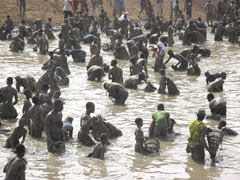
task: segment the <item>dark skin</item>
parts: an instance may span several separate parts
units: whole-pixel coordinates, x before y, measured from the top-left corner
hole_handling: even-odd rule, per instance
[[[101,135],[100,140],[101,138],[101,143],[98,144],[94,149],[92,153],[87,156],[90,157],[97,158],[102,160],[104,159],[104,155],[106,150],[105,145],[106,147],[107,141],[108,141],[107,136],[105,136]]]
[[[23,144],[24,143],[27,131],[24,127],[24,122],[20,120],[19,123],[18,127],[16,127],[12,133],[8,138],[5,146],[7,148],[12,148],[14,150],[17,144],[19,144],[19,140],[22,138],[21,144]]]
[[[9,161],[5,166],[3,170],[4,173],[6,173],[6,180],[9,179],[16,179],[17,176],[17,180],[25,180],[25,172],[27,161],[23,158],[25,153],[25,150],[24,150],[20,152],[17,152],[17,156],[10,160]]]
[[[61,113],[63,109],[63,102],[59,100],[55,101],[54,108],[52,112],[46,117],[46,122],[45,120],[46,126],[46,133],[48,142],[48,146],[52,146],[51,145],[51,144],[57,141],[64,141],[64,136],[62,130],[62,124],[63,126],[62,119],[62,113]],[[57,105],[56,102],[60,102]],[[48,147],[49,150],[50,147]]]

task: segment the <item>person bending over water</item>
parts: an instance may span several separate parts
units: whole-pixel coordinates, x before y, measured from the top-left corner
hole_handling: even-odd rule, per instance
[[[111,82],[109,83],[104,83],[104,85],[103,86],[105,90],[107,90],[109,98],[114,98],[115,100],[115,104],[120,105],[124,105],[126,100],[128,97],[128,91],[126,91],[126,90],[123,85],[122,85],[118,83]]]
[[[166,65],[170,60],[172,58],[176,59],[179,62],[175,65],[172,65],[172,69],[174,69],[176,71],[187,71],[188,65],[188,61],[185,57],[180,54],[174,54],[172,50],[168,50],[169,59],[164,63]]]
[[[232,129],[228,127],[226,127],[226,121],[223,121],[223,120],[219,122],[218,129],[220,130],[224,137],[225,136],[227,135],[232,136],[236,136],[239,134],[237,132]]]

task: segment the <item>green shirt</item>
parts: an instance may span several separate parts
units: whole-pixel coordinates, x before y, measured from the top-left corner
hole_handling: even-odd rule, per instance
[[[160,125],[163,126],[168,127],[168,123],[169,113],[165,111],[162,111],[158,110],[154,112],[153,115],[154,120],[155,118],[155,123],[156,125]]]
[[[189,128],[191,137],[190,146],[196,146],[201,145],[200,136],[201,136],[201,132],[206,128],[207,128],[205,124],[201,121],[196,120],[192,120],[189,125]]]

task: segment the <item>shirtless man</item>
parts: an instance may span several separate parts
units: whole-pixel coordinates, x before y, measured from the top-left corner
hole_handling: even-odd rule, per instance
[[[143,80],[146,84],[147,82],[146,78],[145,80],[145,75],[144,73],[140,73],[137,75],[131,76],[129,79],[125,80],[124,86],[126,87],[124,88],[137,89],[138,86],[137,85],[141,83]]]
[[[160,70],[160,75],[161,75],[159,83],[159,87],[158,92],[160,94],[166,94],[166,91],[165,91],[167,83],[166,82],[167,77],[166,76],[165,70]]]
[[[220,97],[216,98],[214,96],[212,93],[210,93],[207,95],[207,99],[209,103],[209,107],[211,111],[212,108],[215,108],[216,114],[217,114],[221,116],[226,116],[226,102],[223,102],[225,101],[221,98]]]
[[[105,147],[108,141],[108,138],[106,134],[102,133],[100,136],[100,140],[101,142],[95,146],[95,147],[92,153],[91,153],[86,157],[90,157],[97,158],[102,160],[104,159],[104,155],[106,151],[106,148]]]
[[[89,135],[89,132],[92,125],[92,123],[94,120],[98,120],[95,118],[91,118],[91,113],[94,113],[95,109],[95,107],[94,103],[90,102],[89,101],[86,105],[86,113],[82,115],[80,122],[80,131],[78,133],[78,141],[82,143],[83,145],[87,146],[91,146],[95,145],[95,143]]]
[[[51,113],[47,115],[46,120],[46,128],[47,142],[48,152],[54,153],[57,152],[65,152],[64,133],[63,135],[62,128],[63,126],[62,117],[63,103],[61,100],[56,100],[54,103],[54,108],[52,112],[51,110]]]
[[[28,89],[32,91],[33,92],[37,91],[36,90],[36,80],[34,79],[35,78],[29,75],[23,77],[17,76],[15,77],[16,83],[16,88],[19,93],[20,91],[20,90],[21,85],[24,89],[24,90]]]
[[[7,164],[5,166],[3,170],[4,174],[5,172],[6,174],[5,180],[25,180],[25,171],[27,163],[27,161],[23,158],[25,153],[25,149],[24,145],[20,144],[16,146],[16,151],[14,152],[18,155],[17,156],[9,160]]]
[[[97,79],[98,81],[102,81],[101,80],[104,75],[104,71],[101,67],[94,65],[90,67],[87,72],[88,76],[88,80],[93,81]]]
[[[55,37],[52,31],[52,23],[51,25],[52,18],[50,17],[49,16],[48,20],[45,25],[45,28],[44,32],[47,36],[49,40],[54,40],[55,38]]]
[[[172,50],[168,50],[169,59],[164,63],[166,65],[170,60],[172,58],[176,59],[178,62],[176,65],[172,65],[172,69],[174,69],[176,71],[187,71],[188,65],[188,60],[185,58],[180,54],[174,54]]]
[[[226,78],[226,74],[227,73],[223,72],[220,74],[221,78],[215,82],[214,82],[211,84],[210,85],[208,88],[208,91],[211,92],[222,92],[223,91],[223,87],[224,81]]]
[[[167,95],[171,96],[175,96],[180,94],[180,93],[177,87],[173,81],[169,78],[167,76],[166,81],[167,85],[168,93]]]
[[[142,73],[143,69],[148,78],[149,74],[148,76],[147,63],[147,59],[146,59],[144,54],[141,54],[140,56],[140,60],[139,58],[136,63],[139,67],[140,69],[140,73],[141,71]]]
[[[190,66],[187,71],[187,75],[196,76],[200,76],[201,72],[201,70],[198,64],[197,60],[193,59],[191,59],[189,65]]]
[[[229,135],[230,136],[236,136],[239,134],[237,132],[232,129],[228,127],[226,127],[226,121],[220,121],[218,125],[218,129],[222,131],[220,132],[224,135],[223,136]]]
[[[130,61],[132,64],[130,67],[130,76],[137,75],[140,73],[140,67],[137,63],[137,59],[134,57],[133,56],[130,60]]]
[[[27,126],[30,130],[30,119],[29,110],[32,105],[31,101],[30,100],[32,97],[32,92],[30,90],[26,89],[24,92],[24,94],[26,98],[24,101],[24,103],[22,111],[23,114],[21,118],[22,119],[24,120],[24,124],[27,125]]]
[[[13,78],[12,77],[8,77],[7,80],[7,86],[0,89],[0,92],[4,95],[5,99],[5,109],[4,116],[0,115],[5,119],[13,119],[17,117],[18,115],[18,114],[15,108],[14,109],[14,105],[18,103],[18,97],[16,89],[12,87],[13,82]],[[13,98],[15,99],[13,103]]]
[[[128,91],[125,90],[124,86],[118,83],[112,82],[108,83],[104,83],[103,87],[107,90],[109,98],[111,99],[114,98],[115,100],[115,104],[120,105],[124,105],[125,102],[128,97]]]
[[[32,98],[32,99],[34,106],[30,108],[29,112],[30,116],[30,119],[31,123],[29,131],[31,136],[33,137],[40,138],[42,137],[42,133],[44,126],[44,121],[43,110],[40,106],[39,102],[39,98],[36,96]]]
[[[89,62],[87,66],[87,68],[88,70],[91,66],[96,65],[102,67],[103,65],[103,59],[101,55],[100,54],[100,50],[98,50],[95,56],[92,57]]]
[[[37,44],[38,44],[39,52],[40,54],[44,55],[49,52],[48,51],[49,46],[48,41],[44,34],[43,35],[43,30],[41,30],[43,29],[39,30],[39,38]]]
[[[10,136],[8,137],[4,147],[7,148],[12,148],[14,150],[18,144],[20,144],[19,140],[22,138],[21,143],[22,144],[24,143],[27,131],[24,127],[25,121],[21,119],[20,121],[19,119],[18,127],[15,128]]]
[[[56,67],[55,70],[54,76],[57,80],[58,81],[58,85],[63,86],[69,85],[69,77],[68,79],[67,75],[64,70],[60,67]]]
[[[122,69],[117,66],[117,60],[112,60],[111,63],[112,68],[109,70],[108,78],[113,80],[111,81],[114,82],[118,83],[123,84],[123,74]]]
[[[59,57],[59,64],[61,68],[65,71],[67,75],[71,74],[70,70],[68,65],[67,58],[64,51],[61,51],[60,53],[61,55]]]
[[[52,100],[51,94],[46,94],[46,96],[44,96],[45,100],[44,98],[44,102],[41,106],[41,107],[43,111],[43,115],[45,121],[47,114],[48,116],[48,113],[52,111],[54,107]],[[45,122],[44,125],[46,125]]]
[[[66,55],[69,56],[71,55],[73,60],[73,62],[85,62],[86,55],[86,51],[79,49],[74,49],[70,51],[66,51]]]

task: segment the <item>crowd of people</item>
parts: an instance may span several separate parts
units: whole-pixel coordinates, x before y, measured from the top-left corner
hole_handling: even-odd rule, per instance
[[[16,88],[13,87],[14,77],[7,77],[6,86],[0,89],[0,119],[5,120],[18,118],[18,125],[7,139],[5,147],[13,149],[17,155],[7,163],[4,169],[6,173],[6,180],[14,177],[25,178],[26,161],[23,157],[25,152],[24,142],[27,133],[34,138],[39,138],[46,134],[47,140],[47,148],[50,153],[60,153],[65,151],[65,142],[73,137],[73,117],[68,117],[63,121],[62,113],[64,105],[61,95],[61,87],[69,85],[71,71],[67,60],[70,55],[75,63],[86,63],[86,54],[90,54],[91,58],[86,65],[88,80],[101,82],[103,75],[108,74],[109,81],[102,84],[112,102],[117,105],[124,105],[129,95],[128,89],[139,89],[138,84],[147,84],[143,90],[147,93],[156,91],[160,94],[168,96],[177,96],[181,93],[173,80],[166,76],[166,67],[170,60],[177,62],[171,66],[172,71],[186,72],[186,76],[198,76],[202,75],[199,63],[201,58],[211,56],[211,50],[200,46],[207,40],[207,25],[212,27],[211,33],[215,33],[215,41],[222,41],[224,37],[229,37],[230,43],[239,43],[240,31],[240,17],[238,4],[233,1],[228,5],[222,0],[218,1],[218,20],[214,24],[212,11],[216,9],[210,0],[206,3],[207,24],[200,18],[196,20],[190,19],[192,15],[192,0],[186,0],[185,4],[187,17],[191,20],[186,21],[180,9],[177,1],[171,0],[172,12],[169,20],[162,18],[162,6],[163,0],[157,0],[158,6],[157,16],[154,15],[151,2],[142,0],[140,4],[141,8],[139,14],[139,18],[144,9],[149,17],[143,28],[136,22],[131,21],[128,13],[121,14],[125,10],[124,1],[114,0],[114,10],[112,21],[102,6],[103,1],[92,1],[92,15],[89,15],[86,0],[80,0],[81,11],[78,11],[78,1],[64,0],[64,22],[61,26],[61,31],[58,35],[58,47],[50,51],[48,42],[55,39],[51,18],[43,25],[42,20],[38,19],[33,22],[33,26],[27,25],[24,19],[18,27],[14,25],[9,14],[5,23],[1,28],[0,34],[1,40],[11,40],[10,51],[20,53],[25,50],[25,43],[34,44],[33,51],[43,55],[49,55],[49,60],[43,64],[42,69],[46,71],[38,80],[29,75],[15,77]],[[237,135],[238,133],[226,126],[226,122],[220,119],[226,116],[226,103],[221,97],[215,97],[213,93],[223,91],[223,84],[227,76],[225,72],[215,73],[205,72],[209,93],[207,97],[211,114],[206,116],[205,110],[200,109],[196,114],[196,120],[192,120],[189,125],[190,135],[186,151],[191,154],[193,159],[197,161],[204,161],[204,149],[208,150],[213,160],[224,135]],[[86,107],[86,112],[81,116],[78,140],[83,146],[96,146],[88,157],[104,159],[105,151],[110,139],[122,136],[122,131],[109,122],[102,115],[92,116],[95,110],[94,102],[87,102]],[[134,119],[137,126],[135,133],[136,138],[135,151],[145,155],[158,152],[160,147],[159,138],[180,135],[174,132],[174,126],[176,122],[165,109],[164,104],[158,104],[157,109],[152,115],[152,121],[149,127],[149,134],[146,138],[141,128],[143,124],[143,119],[139,118]],[[159,85],[158,89],[149,81],[148,62],[154,60],[154,71],[160,73]],[[183,46],[193,44],[192,48],[185,49],[181,52],[165,51],[165,48],[174,46],[174,39],[177,35]],[[123,70],[118,65],[118,60],[127,60],[131,61],[129,78],[124,81],[123,76]],[[14,106],[18,103],[18,95],[22,86],[25,97],[21,116],[19,116]],[[203,122],[205,118],[219,121],[218,130],[213,130],[207,127]],[[112,52],[113,56],[110,66],[104,63],[104,59],[101,55],[101,51],[107,51]],[[105,34],[109,39],[109,43],[101,44],[101,34]],[[80,44],[90,47],[90,52],[83,51]],[[102,9],[98,17],[96,9],[99,3]],[[11,30],[18,28],[18,35],[14,37]],[[150,58],[149,46],[153,52]],[[22,11],[22,5],[20,0],[20,14]],[[175,20],[171,17],[174,11]],[[147,145],[150,140],[152,146]]]

